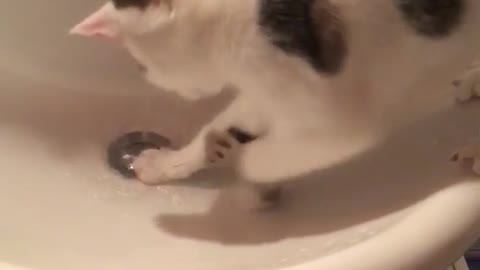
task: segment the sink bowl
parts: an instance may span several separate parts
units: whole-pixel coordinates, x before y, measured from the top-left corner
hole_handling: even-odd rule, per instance
[[[420,103],[429,113],[418,112],[412,121],[357,153],[316,173],[286,184],[287,196],[285,203],[277,210],[264,213],[249,213],[236,208],[231,199],[235,184],[233,174],[227,169],[205,171],[188,180],[166,186],[150,187],[123,178],[109,169],[105,157],[107,145],[119,135],[135,130],[151,130],[171,138],[177,146],[187,142],[196,131],[228,102],[228,94],[192,104],[152,88],[141,79],[134,65],[121,50],[100,43],[69,37],[65,34],[69,27],[101,3],[97,1],[67,1],[53,0],[48,2],[0,2],[0,130],[0,186],[0,211],[4,216],[0,225],[0,268],[5,269],[55,270],[97,269],[254,270],[368,270],[442,270],[459,257],[480,234],[480,179],[448,162],[450,152],[457,146],[467,143],[479,136],[480,105],[474,103],[461,106],[453,105],[448,81],[426,79],[420,87],[436,90]],[[446,74],[456,74],[465,63],[460,60],[445,70]]]

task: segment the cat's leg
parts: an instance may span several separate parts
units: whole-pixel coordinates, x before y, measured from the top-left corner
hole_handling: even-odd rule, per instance
[[[281,185],[277,184],[260,184],[244,181],[238,183],[234,190],[233,197],[236,204],[242,209],[249,211],[256,211],[269,210],[279,205],[282,200],[284,192]]]
[[[230,135],[228,131],[232,126],[237,126],[250,132],[254,133],[261,132],[261,124],[259,116],[255,114],[255,109],[251,102],[240,96],[211,122],[202,128],[198,135],[186,146],[178,150],[149,150],[144,152],[134,161],[133,166],[139,180],[147,184],[159,184],[163,182],[168,181],[187,178],[196,172],[212,164],[217,164],[229,158],[231,152],[237,149],[237,143]]]
[[[237,167],[240,175],[247,180],[257,183],[273,183],[310,172],[316,169],[318,155],[321,150],[316,147],[312,140],[301,138],[297,139],[275,138],[267,136],[255,141],[241,149],[241,153],[238,157],[238,162]]]
[[[457,100],[461,102],[465,102],[471,100],[471,99],[480,97],[480,67],[479,63],[474,63],[469,70],[456,79],[453,83],[457,90]],[[473,169],[475,173],[480,175],[480,142],[478,143],[472,143],[464,146],[456,150],[452,156],[450,160],[457,162],[462,165],[466,165]]]
[[[480,175],[480,143],[476,143],[478,144],[472,144],[462,147],[459,149],[455,151],[451,158],[452,161],[457,162],[462,165],[468,166],[468,167],[472,168],[473,172]]]
[[[456,90],[456,97],[458,101],[463,102],[476,98],[480,97],[480,64],[473,64],[471,68],[452,82]]]
[[[239,207],[245,210],[252,210],[256,211],[260,210],[269,210],[279,205],[282,198],[283,190],[282,186],[277,183],[269,183],[265,184],[259,183],[255,183],[248,181],[241,181],[237,183],[233,196],[235,201]],[[249,134],[245,134],[243,130],[229,129],[227,133],[223,132],[220,133],[216,132],[211,133],[207,139],[207,157],[208,165],[220,165],[236,160],[231,157],[237,157],[241,149],[250,143],[252,143],[259,137],[254,137]]]
[[[245,179],[256,183],[271,184],[308,174],[343,161],[369,148],[380,140],[376,133],[367,133],[365,134],[359,134],[340,136],[331,136],[327,137],[316,134],[282,137],[278,138],[265,136],[256,140],[249,144],[242,147],[238,156],[237,165],[238,173]]]

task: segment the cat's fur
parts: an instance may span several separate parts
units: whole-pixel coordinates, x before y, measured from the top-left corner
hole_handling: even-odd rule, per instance
[[[398,93],[406,92],[415,82],[456,58],[474,59],[480,48],[480,1],[476,0],[114,0],[106,5],[94,19],[77,27],[73,32],[86,35],[108,33],[110,37],[120,37],[122,43],[138,61],[146,67],[146,78],[154,84],[190,99],[218,94],[225,85],[233,85],[238,91],[238,97],[227,109],[203,129],[191,143],[182,149],[170,152],[148,151],[134,163],[140,179],[149,184],[186,177],[207,165],[207,137],[213,132],[224,132],[234,126],[259,136],[256,140],[239,148],[238,163],[239,172],[247,179],[259,183],[269,183],[307,173],[340,160],[341,156],[329,157],[326,138],[335,138],[346,155],[360,150],[353,141],[373,141],[378,127],[385,124],[385,115],[401,115],[409,110]],[[95,29],[93,22],[97,22],[101,29]],[[223,153],[221,147],[213,152]]]

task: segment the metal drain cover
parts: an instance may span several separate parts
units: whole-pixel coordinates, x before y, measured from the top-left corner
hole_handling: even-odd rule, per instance
[[[126,178],[137,178],[134,169],[133,171],[132,163],[139,154],[145,150],[150,149],[159,149],[165,147],[170,147],[171,143],[169,139],[153,132],[134,131],[123,135],[114,141],[108,146],[107,153],[109,166]]]

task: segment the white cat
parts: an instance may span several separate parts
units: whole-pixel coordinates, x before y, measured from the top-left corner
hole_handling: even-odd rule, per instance
[[[409,108],[405,108],[406,91],[424,76],[435,76],[438,67],[446,66],[454,59],[463,59],[465,66],[480,53],[480,1],[475,0],[125,0],[115,0],[108,3],[73,29],[72,33],[87,36],[99,36],[118,42],[146,67],[146,78],[154,84],[192,100],[216,94],[227,85],[233,85],[238,92],[237,98],[224,112],[203,128],[192,142],[178,151],[147,151],[133,163],[142,182],[153,184],[187,177],[218,159],[225,159],[233,149],[238,150],[238,171],[247,180],[258,183],[270,183],[311,172],[341,160],[343,155],[328,157],[329,144],[345,145],[335,151],[349,155],[363,149],[357,141],[374,142],[381,126],[387,125],[396,116],[409,113]],[[253,142],[239,146],[227,133],[232,126],[258,136]],[[477,72],[470,75],[469,88],[477,82]],[[216,134],[212,150],[207,145],[210,134]],[[452,73],[446,80],[453,80],[456,74]]]

